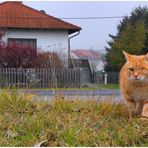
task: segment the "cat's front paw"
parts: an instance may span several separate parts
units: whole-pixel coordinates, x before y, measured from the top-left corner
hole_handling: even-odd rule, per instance
[[[148,119],[148,101],[145,101],[143,106],[142,113],[142,118],[144,118]]]

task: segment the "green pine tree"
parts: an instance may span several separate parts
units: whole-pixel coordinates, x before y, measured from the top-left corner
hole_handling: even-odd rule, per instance
[[[131,17],[128,18],[127,16],[122,20],[118,26],[118,31],[117,36],[109,35],[111,37],[111,41],[108,42],[108,46],[110,47],[106,47],[106,57],[107,65],[105,66],[105,70],[108,71],[120,71],[121,68],[125,62],[125,59],[122,52],[124,50],[131,54],[135,54],[137,55],[141,54],[141,50],[144,49],[145,49],[146,45],[148,48],[148,36],[147,34],[148,30],[148,26],[146,25],[148,21],[148,10],[146,7],[140,8],[142,7],[138,7],[131,13]],[[147,18],[143,17],[146,16],[147,16]]]

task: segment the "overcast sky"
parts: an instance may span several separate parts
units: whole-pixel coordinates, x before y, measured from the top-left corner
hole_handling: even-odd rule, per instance
[[[29,6],[39,10],[45,10],[47,14],[60,18],[65,18],[86,17],[104,17],[121,16],[130,15],[132,10],[140,5],[141,6],[148,6],[148,2],[144,1],[91,1],[58,1],[41,1],[43,2],[37,1],[28,2],[30,1],[24,1],[23,3]],[[104,51],[106,45],[108,44],[105,42],[110,40],[108,34],[111,34],[116,35],[117,31],[117,26],[122,19],[120,18],[114,18],[110,19],[96,19],[92,20],[76,19],[70,19],[64,20],[74,24],[80,26],[82,29],[79,36],[76,37],[71,40],[71,49],[89,49],[91,48],[97,50]]]

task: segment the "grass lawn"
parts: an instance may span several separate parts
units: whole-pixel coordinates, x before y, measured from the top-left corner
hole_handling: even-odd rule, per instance
[[[47,140],[44,144],[44,146],[83,146],[87,147],[100,146],[138,146],[148,146],[148,130],[147,121],[141,121],[137,118],[129,118],[126,106],[121,103],[115,104],[111,103],[111,100],[105,101],[103,102],[95,99],[89,100],[84,100],[74,99],[69,101],[61,98],[55,98],[50,102],[44,102],[42,101],[38,102],[32,100],[33,96],[31,95],[21,94],[19,95],[13,92],[4,91],[0,93],[0,146],[33,146],[38,143]]]
[[[110,84],[104,85],[106,84],[99,84],[95,86],[97,87],[87,87],[73,88],[57,88],[59,90],[90,90],[105,89],[119,89],[119,84],[115,83],[114,84]],[[28,88],[31,90],[54,90],[55,88]],[[7,90],[8,88],[2,88],[2,90]],[[16,88],[9,88],[12,89],[13,90],[14,89],[15,91]]]
[[[108,85],[103,84],[99,86],[101,89],[119,89],[119,84],[115,83],[116,84],[106,84]]]

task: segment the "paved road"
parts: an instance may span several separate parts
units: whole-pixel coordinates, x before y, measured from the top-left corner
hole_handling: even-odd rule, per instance
[[[118,90],[58,90],[59,95],[60,94],[63,94],[65,96],[120,96],[120,91]],[[25,93],[26,91],[30,93],[31,91],[31,93],[43,96],[53,96],[56,92],[53,90],[31,90],[27,91],[26,89]]]

